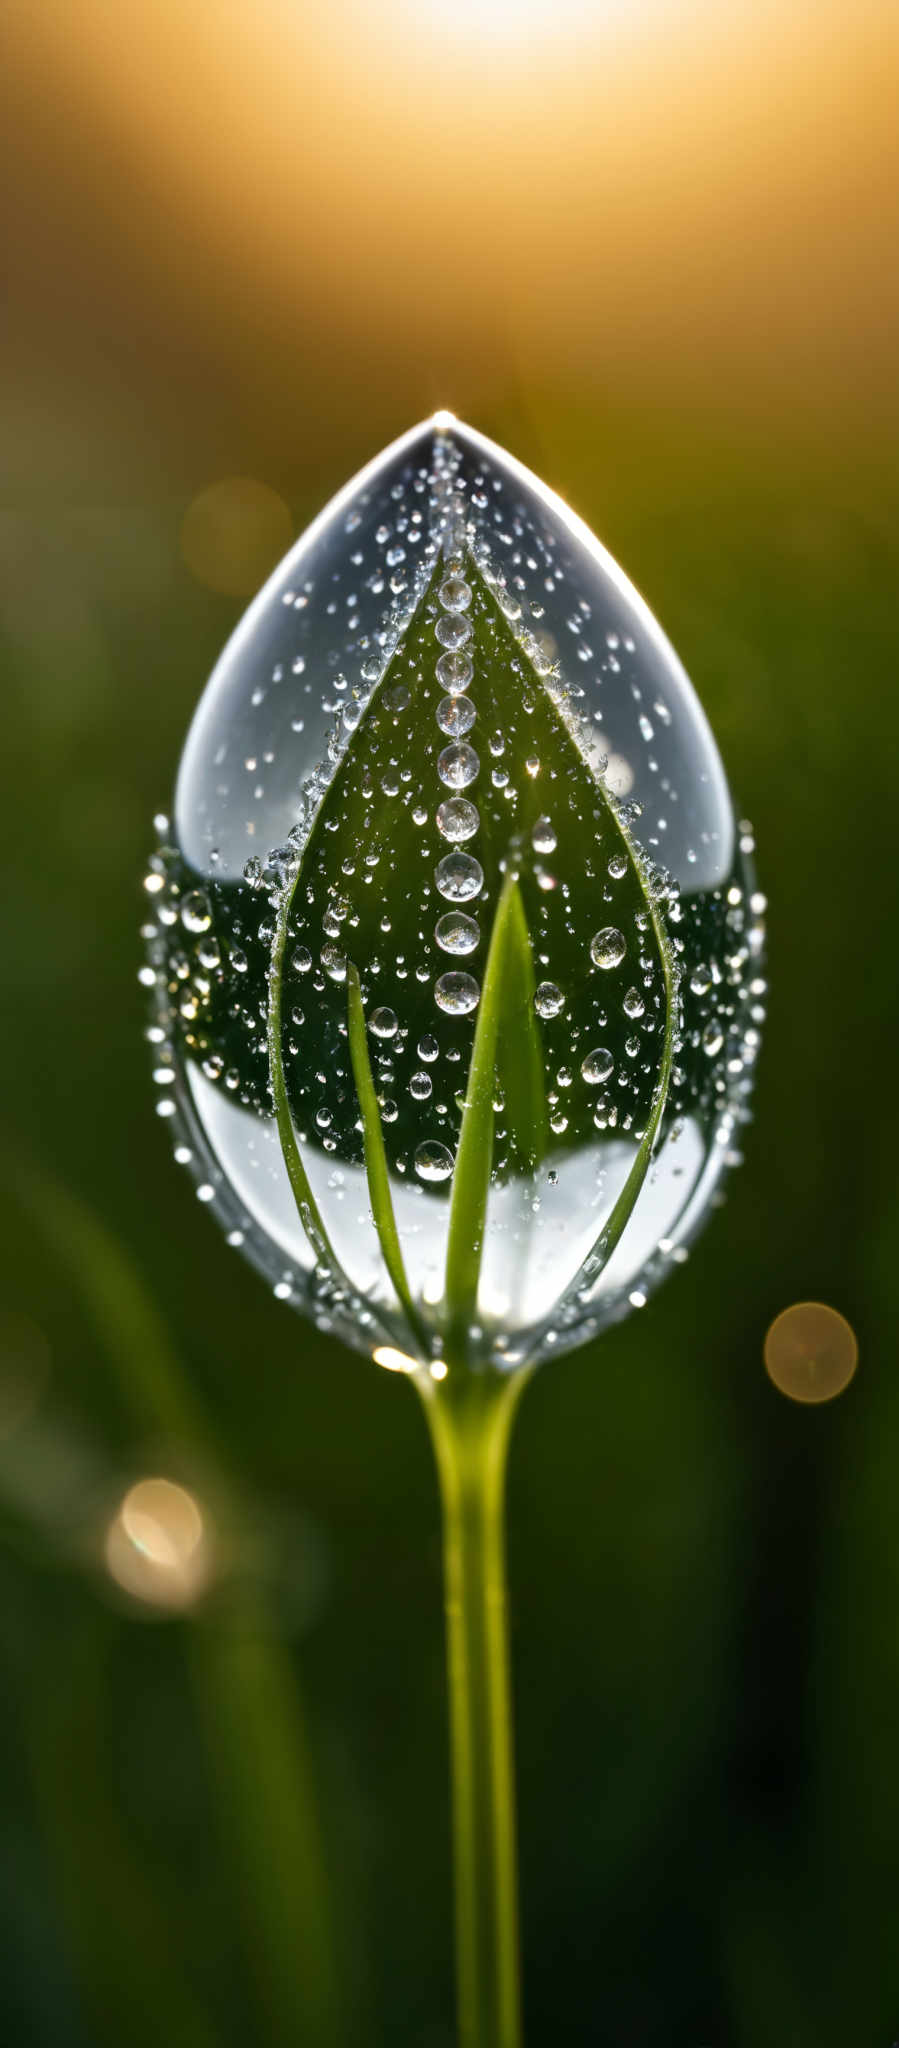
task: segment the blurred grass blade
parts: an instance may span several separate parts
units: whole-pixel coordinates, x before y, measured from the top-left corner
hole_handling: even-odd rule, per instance
[[[173,2048],[221,2048],[220,2020],[190,1980],[198,1973],[191,1952],[191,1919],[180,1896],[169,1902],[133,1845],[108,1781],[109,1731],[104,1727],[105,1682],[102,1662],[109,1638],[98,1614],[90,1623],[79,1617],[77,1641],[65,1628],[54,1631],[44,1682],[31,1690],[35,1709],[27,1722],[40,1820],[52,1856],[53,1874],[79,1988],[95,2042],[156,2048],[162,2037]]]
[[[17,1195],[39,1232],[69,1277],[99,1340],[101,1349],[114,1371],[121,1396],[140,1429],[190,1446],[196,1454],[208,1455],[208,1427],[179,1364],[164,1321],[135,1264],[118,1237],[87,1204],[57,1180],[31,1166],[20,1166],[17,1175]]]
[[[476,1314],[493,1154],[494,1102],[499,1077],[503,1079],[510,1146],[532,1172],[544,1149],[546,1120],[542,1056],[533,1004],[534,974],[530,942],[517,878],[507,873],[497,906],[481,993],[453,1177],[448,1233],[444,1300],[450,1351],[455,1355],[465,1350],[467,1328]]]
[[[211,1618],[202,1614],[187,1626],[195,1704],[218,1761],[212,1776],[223,1842],[232,1843],[241,1866],[248,1955],[264,1985],[267,2011],[277,2017],[273,2038],[279,2044],[296,2038],[339,2048],[343,2026],[321,1843],[307,1759],[299,1689],[260,1592],[243,1583]],[[139,1272],[113,1232],[82,1203],[44,1174],[28,1177],[29,1211],[74,1281],[114,1370],[119,1394],[141,1430],[165,1435],[174,1449],[200,1460],[228,1507],[236,1534],[251,1527],[237,1487],[210,1449],[211,1433],[186,1384],[166,1331]]]
[[[368,1049],[366,1022],[358,971],[352,962],[347,963],[348,1015],[348,1037],[353,1075],[362,1118],[364,1155],[371,1207],[385,1265],[414,1337],[427,1356],[429,1348],[426,1328],[413,1300],[406,1275],[392,1201],[379,1107]]]
[[[312,1769],[298,1710],[296,1685],[290,1660],[256,1601],[243,1600],[226,1618],[201,1616],[189,1639],[189,1656],[217,1806],[220,1842],[238,1876],[249,1960],[272,2040],[277,2046],[294,2040],[329,2048],[342,2040],[341,2000],[314,1805]]]

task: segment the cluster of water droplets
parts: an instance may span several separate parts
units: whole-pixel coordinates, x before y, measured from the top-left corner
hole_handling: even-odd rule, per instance
[[[502,875],[521,878],[532,950],[547,1136],[530,1162],[510,1121],[498,1066],[491,1185],[476,1333],[484,1352],[509,1363],[580,1341],[645,1298],[670,1265],[682,1259],[737,1156],[764,1009],[762,900],[751,883],[752,830],[736,825],[713,739],[677,659],[630,586],[577,521],[517,465],[465,429],[427,426],[386,452],[312,527],[248,612],[211,679],[187,739],[173,819],[161,818],[147,877],[146,965],[158,1106],[203,1200],[284,1298],[365,1349],[404,1330],[371,1219],[360,1113],[346,1041],[347,960],[358,969],[393,1201],[411,1289],[432,1325],[438,1357],[448,1205],[487,954]],[[296,1141],[338,1261],[336,1271],[298,1216],[274,1120],[267,1038],[273,942],[285,904],[289,911],[283,969],[283,1049]],[[657,1110],[663,1111],[643,1188],[617,1245],[602,1237]]]

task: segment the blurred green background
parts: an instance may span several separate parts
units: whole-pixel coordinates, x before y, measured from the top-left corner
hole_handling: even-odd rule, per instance
[[[452,406],[563,490],[642,589],[694,677],[757,844],[770,910],[771,1008],[744,1168],[692,1259],[643,1314],[534,1381],[515,1429],[510,1532],[528,2042],[676,2048],[889,2048],[899,2033],[899,1470],[895,783],[899,726],[896,201],[892,10],[827,1],[817,8],[556,4],[310,9],[41,0],[2,29],[9,299],[0,354],[0,543],[5,794],[3,1295],[0,1315],[1,1993],[3,2048],[230,2048],[238,2043],[450,2048],[453,2039],[447,1762],[436,1485],[413,1393],[289,1317],[204,1216],[154,1114],[139,969],[142,865],[199,689],[249,595],[285,544],[362,461],[436,403]],[[191,1488],[213,1522],[220,1576],[206,1600],[174,1616],[114,1587],[104,1534],[128,1486],[154,1472]],[[764,1377],[763,1335],[778,1310],[809,1297],[833,1304],[857,1331],[862,1364],[848,1392],[824,1409],[792,1405]],[[261,485],[217,539],[204,491],[234,477]]]

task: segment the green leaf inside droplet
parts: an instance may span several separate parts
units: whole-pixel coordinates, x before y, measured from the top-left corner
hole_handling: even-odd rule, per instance
[[[447,695],[437,679],[438,571],[370,700],[346,721],[353,728],[313,824],[297,876],[282,906],[271,970],[270,1060],[282,1145],[304,1226],[327,1245],[325,1224],[312,1203],[299,1147],[322,1144],[340,1159],[364,1165],[386,1271],[412,1328],[422,1328],[393,1213],[392,1185],[415,1185],[415,1156],[423,1142],[443,1146],[456,1161],[451,1181],[419,1187],[421,1201],[450,1204],[443,1318],[458,1333],[478,1317],[478,1279],[491,1222],[491,1187],[520,1187],[518,1245],[527,1242],[535,1185],[550,1159],[588,1145],[600,1152],[606,1131],[634,1141],[632,1168],[587,1263],[598,1272],[631,1215],[661,1121],[671,1068],[675,980],[672,950],[625,817],[603,786],[598,757],[603,735],[584,722],[577,691],[550,667],[557,650],[537,644],[541,676],[481,571],[468,562],[471,680],[465,691],[477,714],[464,739],[477,758],[474,776],[458,787],[447,782]],[[484,883],[461,904],[442,894],[437,873],[454,846],[441,830],[442,806],[460,799],[476,807],[475,829],[460,847],[479,862]],[[440,977],[458,972],[473,976],[481,989],[478,1007],[464,1015],[441,1006]],[[447,951],[443,918],[457,910],[481,929],[472,951]],[[610,1085],[597,1090],[584,1079],[582,1065],[598,1047],[613,1061]],[[284,1056],[281,1002],[288,987],[298,1003],[294,1053]],[[620,957],[607,969],[590,943],[606,928],[620,935]]]

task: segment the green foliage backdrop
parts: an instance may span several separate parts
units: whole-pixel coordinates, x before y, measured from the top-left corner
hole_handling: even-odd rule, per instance
[[[297,532],[361,461],[437,403],[450,405],[562,489],[646,595],[693,676],[758,842],[759,881],[769,898],[771,1005],[744,1168],[694,1255],[644,1312],[528,1386],[512,1447],[510,1542],[528,2040],[650,2048],[889,2048],[899,2033],[899,1449],[896,1041],[899,471],[880,286],[869,281],[852,349],[827,329],[826,296],[842,294],[821,256],[795,248],[820,320],[821,355],[791,300],[787,353],[756,251],[749,340],[698,316],[672,357],[662,270],[635,355],[613,345],[614,309],[559,360],[491,317],[441,341],[404,274],[374,336],[298,286],[292,316],[191,227],[104,131],[104,204],[78,178],[75,143],[61,124],[41,157],[40,122],[12,187],[17,298],[0,365],[0,615],[4,766],[2,1312],[0,1316],[0,1996],[3,2048],[238,2048],[450,2048],[453,2041],[446,1727],[436,1485],[424,1425],[409,1386],[327,1343],[276,1302],[204,1215],[154,1113],[139,968],[142,867],[198,692],[245,602],[199,583],[181,553],[182,522],[197,493],[224,476],[255,478],[279,493]],[[108,1581],[98,1537],[129,1481],[158,1470],[213,1501],[234,1564],[224,1591],[191,1619],[147,1620]],[[764,1378],[761,1343],[775,1313],[806,1297],[831,1302],[857,1330],[862,1364],[844,1396],[821,1411],[790,1405]],[[26,1353],[42,1386],[33,1410],[17,1414],[9,1374]]]

